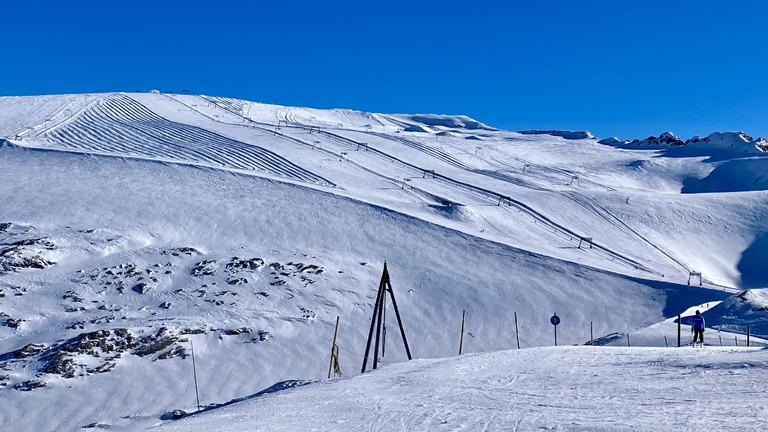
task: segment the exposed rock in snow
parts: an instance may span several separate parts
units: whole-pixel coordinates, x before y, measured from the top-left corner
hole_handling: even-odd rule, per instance
[[[768,152],[768,140],[767,142],[765,138],[760,137],[755,141],[755,145],[760,151],[764,152]]]
[[[596,138],[588,131],[580,131],[558,130],[525,130],[523,131],[519,131],[519,133],[524,134],[546,134],[550,135],[557,136],[567,139],[591,139]]]

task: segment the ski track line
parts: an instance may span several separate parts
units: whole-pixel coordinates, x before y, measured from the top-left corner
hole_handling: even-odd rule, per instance
[[[48,132],[45,136],[54,142],[68,148],[84,151],[94,150],[107,153],[126,154],[195,164],[200,163],[216,167],[261,171],[303,182],[334,186],[331,182],[294,164],[274,153],[260,147],[237,141],[198,127],[170,121],[156,114],[138,102],[124,95],[116,95],[101,100],[97,105],[90,107],[71,121]]]

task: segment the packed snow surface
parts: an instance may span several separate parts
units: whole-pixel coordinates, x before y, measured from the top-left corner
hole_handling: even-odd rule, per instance
[[[375,429],[474,430],[487,421],[489,430],[555,428],[664,430],[667,425],[700,424],[693,414],[705,412],[723,430],[732,401],[744,401],[758,419],[765,413],[748,388],[765,384],[763,351],[745,349],[748,329],[752,346],[761,346],[768,335],[764,261],[768,248],[768,184],[764,140],[734,132],[683,142],[669,133],[658,143],[600,142],[587,132],[555,131],[508,132],[460,115],[384,114],[278,106],[215,96],[111,93],[0,98],[0,423],[14,431],[132,430],[160,425],[194,431],[231,427],[222,416],[234,416],[231,430]],[[376,295],[385,261],[414,362],[409,362],[391,301],[385,305],[386,336],[377,373],[360,375]],[[683,379],[674,381],[675,371],[703,372],[717,388],[698,408],[678,408],[662,390],[694,400]],[[682,315],[682,346],[689,340],[688,318],[698,308],[709,322],[704,351],[677,347],[678,315]],[[339,364],[345,378],[325,383],[337,316]],[[606,368],[605,375],[563,377],[562,363]],[[195,411],[193,357],[203,412],[174,425],[173,410]],[[751,365],[734,389],[720,388],[739,363]],[[552,402],[546,390],[553,376],[563,380],[562,401]],[[518,391],[522,385],[519,410],[502,410],[509,391]],[[436,389],[431,382],[460,379],[457,368],[471,370],[467,380]],[[635,407],[617,406],[626,394],[638,396]],[[341,406],[346,425],[330,418],[334,406]],[[560,316],[555,349],[550,316]],[[303,397],[317,400],[302,417]],[[528,377],[511,386],[516,369]],[[363,403],[348,395],[360,393],[373,398]],[[464,353],[488,353],[457,358],[460,339]],[[732,424],[751,430],[746,417]],[[269,394],[234,404],[269,388]],[[726,406],[719,412],[709,412],[718,402]],[[620,377],[629,369],[639,378]]]
[[[148,430],[160,432],[255,431],[339,430],[402,431],[527,431],[550,430],[579,431],[671,431],[688,430],[761,431],[768,417],[764,400],[764,386],[768,379],[768,351],[743,348],[666,349],[652,348],[551,347],[498,352],[440,359],[421,360],[394,365],[351,379],[308,383],[292,389],[255,396],[238,403]]]

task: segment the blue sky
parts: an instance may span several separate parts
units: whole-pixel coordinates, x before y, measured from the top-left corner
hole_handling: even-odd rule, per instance
[[[768,136],[767,32],[768,2],[750,1],[506,1],[233,1],[26,1],[3,2],[0,8],[4,21],[0,36],[0,52],[4,61],[0,74],[0,95],[19,95],[162,89],[318,108],[347,108],[374,112],[464,114],[491,125],[510,130],[538,128],[589,130],[601,137],[642,138],[669,130],[684,138],[719,131],[741,130],[756,136]]]

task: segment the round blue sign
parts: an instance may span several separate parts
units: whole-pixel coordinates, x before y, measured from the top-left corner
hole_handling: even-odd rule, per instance
[[[555,315],[551,317],[550,321],[552,325],[557,326],[560,322],[560,318],[556,315]]]

